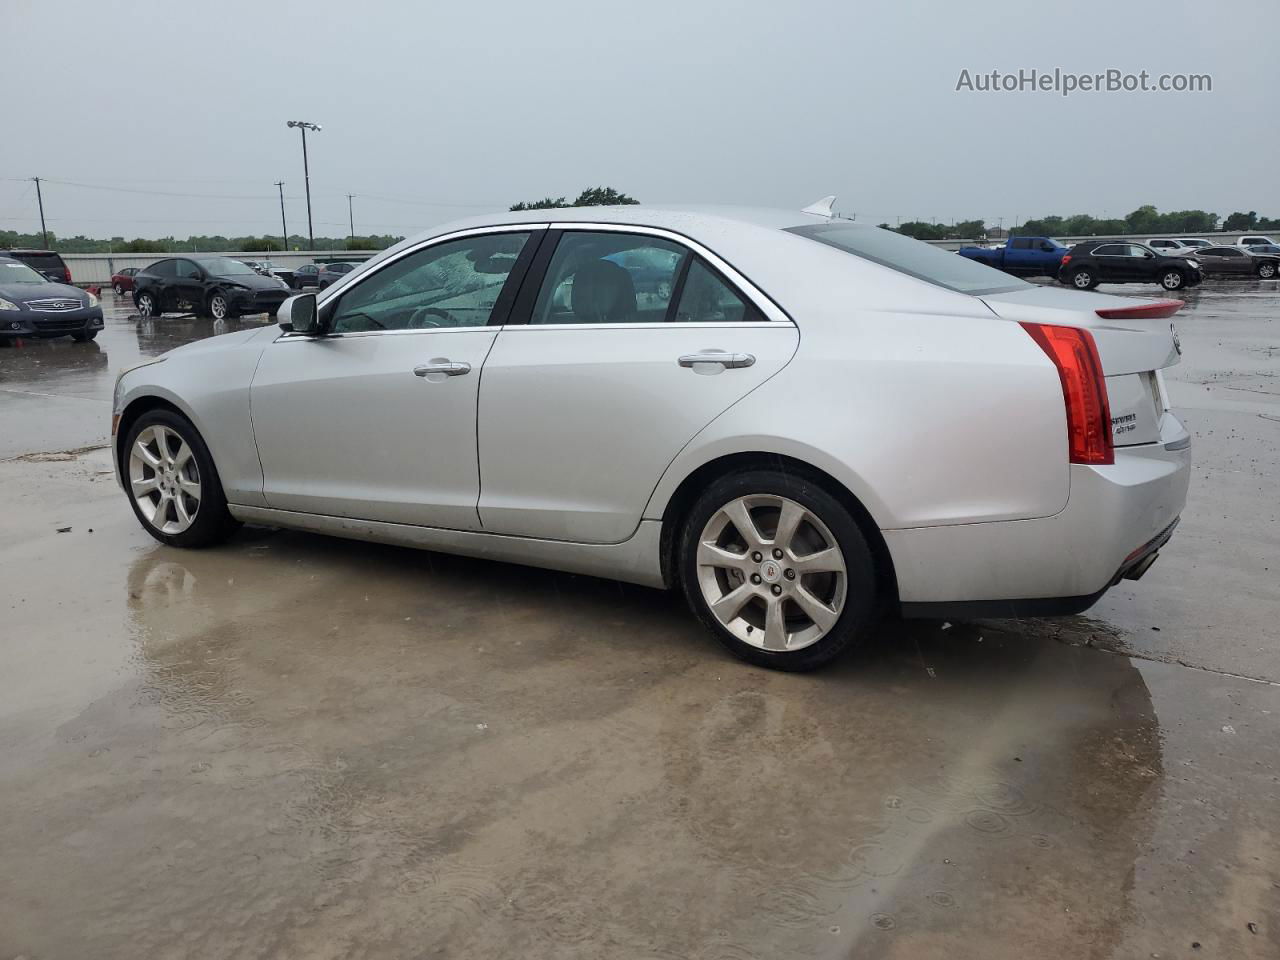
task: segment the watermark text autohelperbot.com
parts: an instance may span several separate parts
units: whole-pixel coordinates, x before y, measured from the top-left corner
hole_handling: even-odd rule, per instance
[[[1015,71],[972,71],[966,68],[961,70],[955,86],[955,92],[992,93],[1053,93],[1066,97],[1076,93],[1152,92],[1159,93],[1210,93],[1214,87],[1211,74],[1177,73],[1153,74],[1145,70],[1133,72],[1112,68],[1094,73],[1076,73],[1055,68],[1052,72],[1026,68]]]

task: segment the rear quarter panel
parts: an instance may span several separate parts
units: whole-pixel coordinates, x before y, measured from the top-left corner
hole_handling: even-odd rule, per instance
[[[1045,517],[1062,511],[1070,493],[1064,405],[1057,372],[1042,351],[1018,325],[994,316],[980,301],[895,274],[885,282],[898,290],[887,290],[860,264],[840,277],[794,289],[796,295],[783,303],[800,327],[800,345],[790,365],[708,425],[677,456],[655,490],[644,516],[658,519],[682,479],[703,464],[727,454],[758,451],[795,457],[831,474],[857,496],[882,529]],[[911,303],[916,310],[858,309],[858,301]]]

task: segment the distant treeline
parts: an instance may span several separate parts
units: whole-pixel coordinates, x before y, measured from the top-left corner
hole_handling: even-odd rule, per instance
[[[1053,215],[1012,225],[1007,232],[1011,234],[1037,236],[1080,236],[1126,234],[1192,234],[1218,231],[1280,231],[1280,218],[1263,217],[1255,212],[1234,212],[1219,224],[1219,215],[1199,210],[1176,211],[1162,214],[1152,205],[1144,205],[1122,218],[1098,218],[1085,214],[1066,216]],[[912,221],[893,226],[885,222],[878,225],[919,239],[932,240],[981,238],[997,231],[979,219],[950,224]]]

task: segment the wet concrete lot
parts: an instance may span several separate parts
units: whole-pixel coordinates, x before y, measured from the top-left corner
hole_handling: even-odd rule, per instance
[[[874,643],[819,675],[775,675],[731,661],[671,596],[589,578],[254,528],[222,548],[202,552],[165,549],[142,533],[114,482],[104,444],[117,370],[214,330],[213,322],[173,316],[141,324],[107,294],[108,328],[93,345],[54,340],[0,353],[0,957],[599,957],[728,960],[779,957],[1280,957],[1280,284],[1210,283],[1191,291],[1178,321],[1185,361],[1169,375],[1172,398],[1196,438],[1192,498],[1176,537],[1142,582],[1122,584],[1086,615],[1062,620],[887,624]]]

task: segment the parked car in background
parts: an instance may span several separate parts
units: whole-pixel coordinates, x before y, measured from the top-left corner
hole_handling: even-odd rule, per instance
[[[295,290],[301,290],[310,287],[318,287],[320,266],[316,264],[306,264],[294,270],[290,284]]]
[[[1146,241],[1146,246],[1160,254],[1181,257],[1194,256],[1195,247],[1188,246],[1178,239],[1158,238],[1153,238]]]
[[[53,282],[20,259],[0,255],[0,343],[21,338],[50,338],[70,336],[78,342],[86,342],[95,338],[103,327],[103,313],[97,297],[91,293],[61,282]]]
[[[322,264],[317,277],[317,286],[321,291],[336,282],[355,268],[357,264],[349,262]]]
[[[132,291],[134,284],[134,277],[139,272],[139,268],[133,267],[125,267],[113,274],[111,278],[111,284],[112,288],[117,295],[123,295],[125,292]]]
[[[1100,283],[1157,283],[1171,291],[1199,284],[1202,279],[1200,265],[1195,258],[1163,255],[1139,243],[1106,240],[1094,240],[1077,244],[1063,257],[1059,277],[1061,281],[1081,290],[1091,290]]]
[[[1259,235],[1252,235],[1250,236],[1243,236],[1236,241],[1235,246],[1246,247],[1257,245],[1270,244],[1274,244],[1277,242],[1270,237]]]
[[[1247,248],[1221,245],[1198,249],[1195,254],[1203,272],[1209,276],[1234,276],[1239,277],[1256,276],[1263,279],[1274,279],[1280,271],[1280,257],[1274,254],[1256,253]]]
[[[1175,238],[1175,242],[1184,247],[1193,248],[1212,246],[1212,242],[1206,239],[1200,238]]]
[[[977,246],[963,247],[957,252],[962,256],[1017,276],[1038,276],[1057,277],[1062,257],[1067,253],[1068,248],[1049,237],[1009,237],[1005,245],[992,249]]]
[[[292,283],[293,271],[292,269],[277,265],[271,261],[269,260],[259,262],[260,271],[263,275],[277,278],[289,285]]]
[[[1035,285],[889,230],[813,213],[762,210],[715,214],[694,210],[622,206],[515,212],[450,224],[383,252],[338,286],[289,298],[277,327],[242,330],[179,348],[120,376],[113,397],[114,466],[143,529],[170,547],[219,543],[246,521],[562,569],[683,590],[695,614],[736,656],[781,670],[817,668],[873,632],[878,609],[925,617],[1040,616],[1083,611],[1120,579],[1141,577],[1171,535],[1185,503],[1190,471],[1190,435],[1168,407],[1160,371],[1180,358],[1169,317],[1181,306]],[[664,264],[666,278],[640,281],[631,273]],[[503,567],[485,569],[499,591]]]
[[[242,260],[240,261],[260,275],[268,275],[260,261],[252,260]]]
[[[187,311],[220,320],[246,313],[275,312],[289,294],[288,286],[278,279],[259,275],[242,262],[221,256],[169,258],[150,265],[135,276],[133,299],[142,317],[158,316],[166,312]]]
[[[54,251],[25,249],[14,249],[12,250],[0,250],[0,256],[6,256],[25,262],[51,282],[72,284],[71,272],[62,257]]]
[[[1247,248],[1251,253],[1260,254],[1280,254],[1280,244],[1270,243],[1266,244],[1260,244],[1251,246]]]

